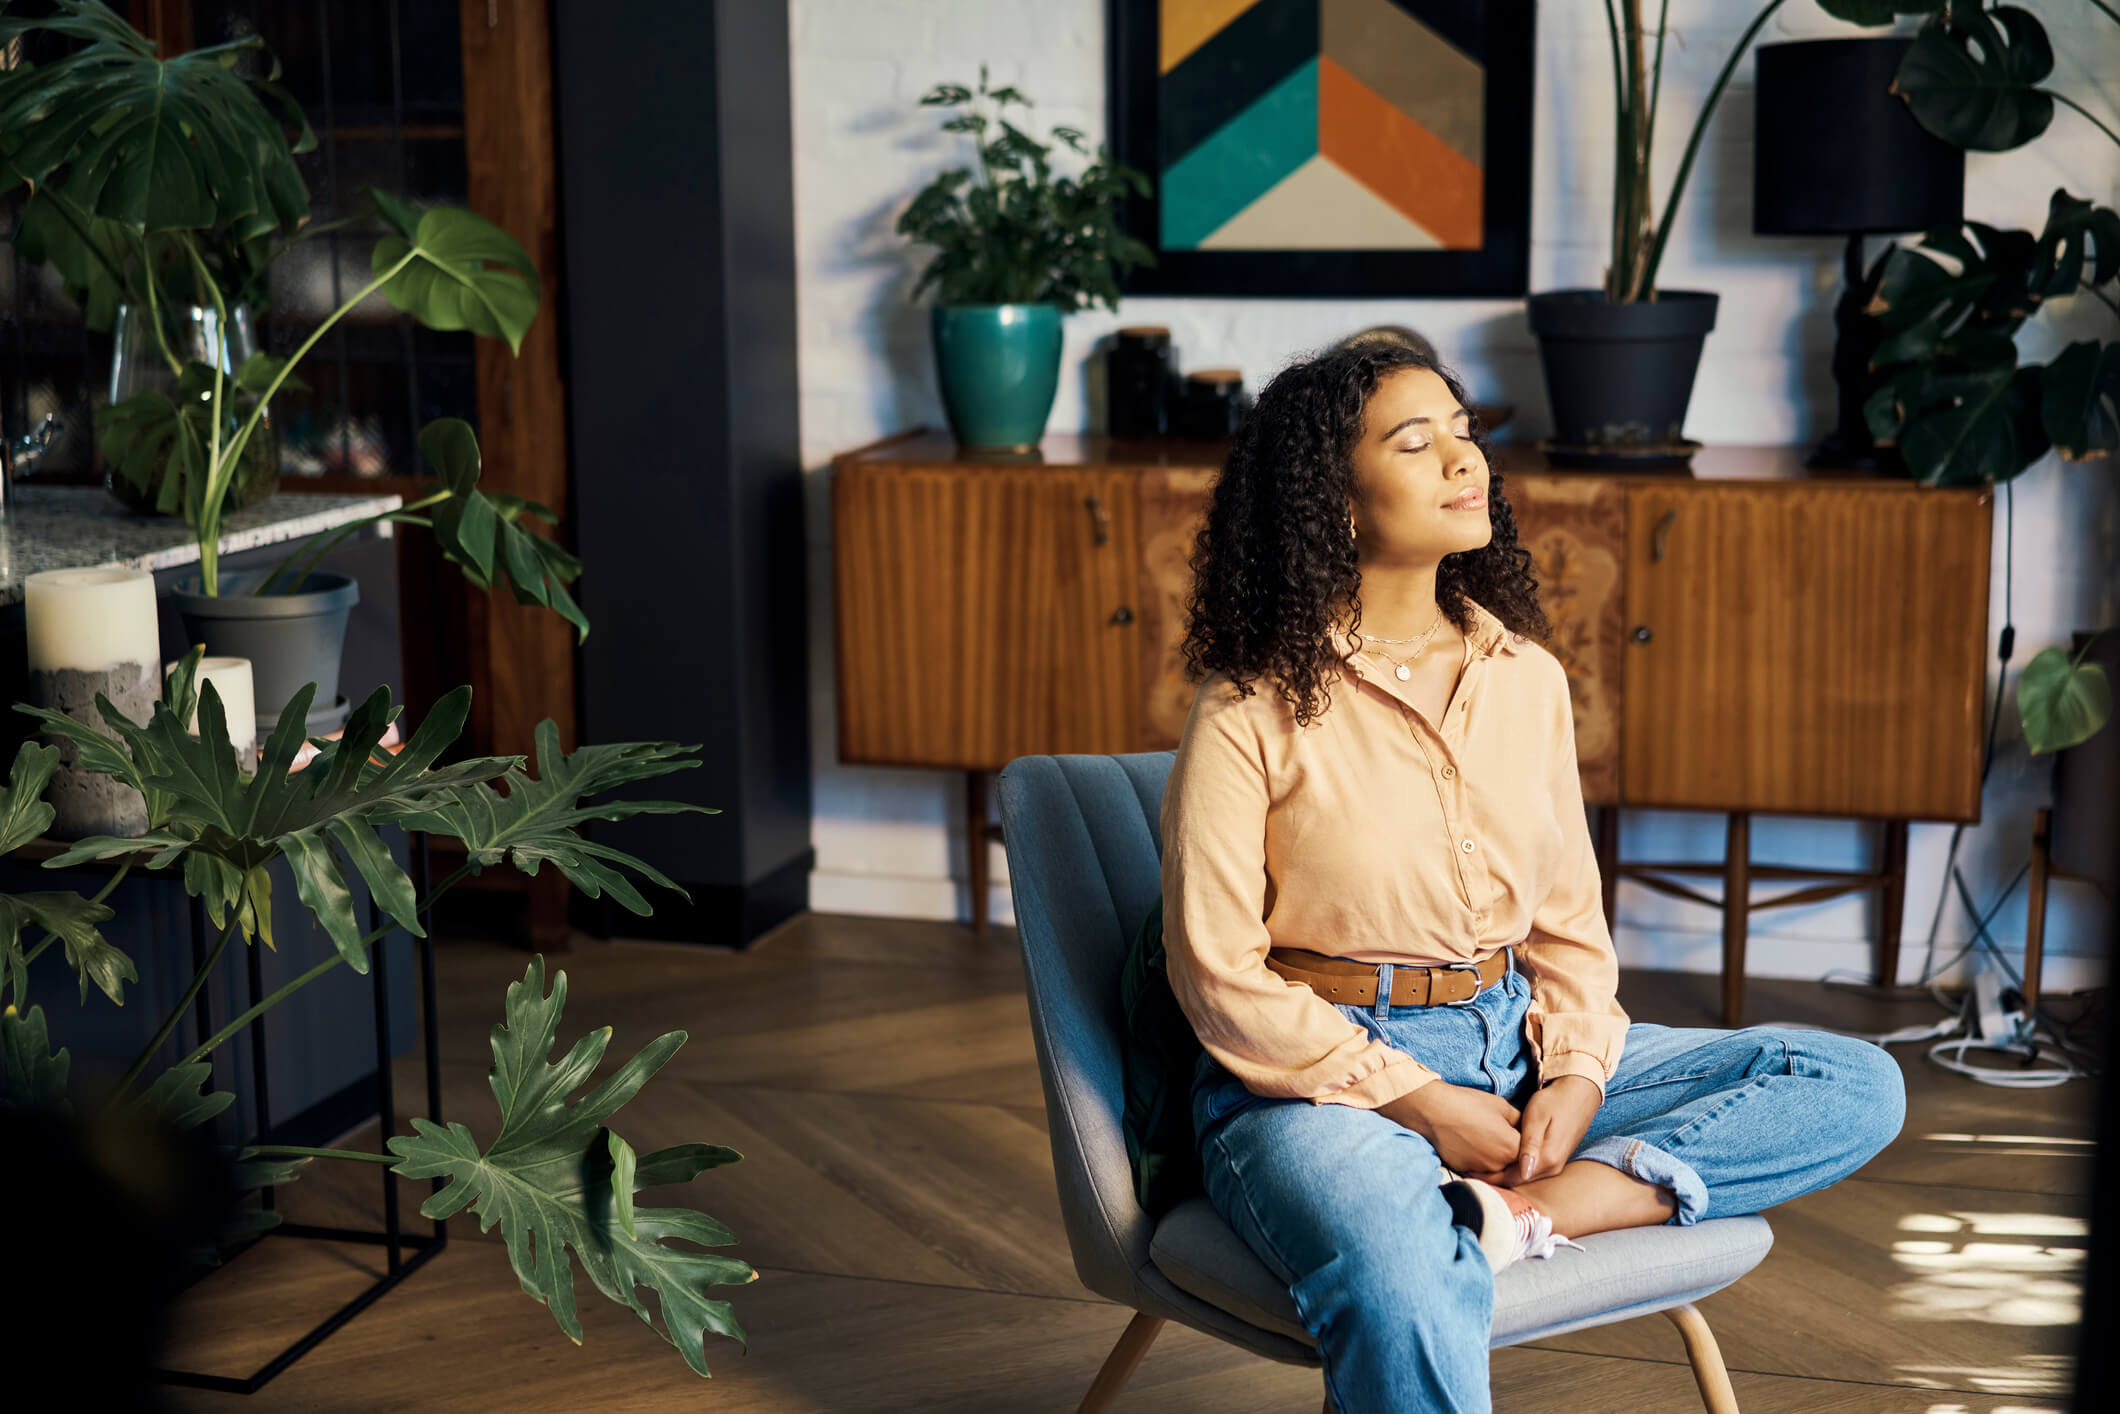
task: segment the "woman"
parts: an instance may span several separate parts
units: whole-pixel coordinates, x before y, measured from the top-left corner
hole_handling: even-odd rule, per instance
[[[1271,381],[1236,438],[1195,553],[1186,660],[1199,685],[1162,805],[1165,947],[1173,992],[1204,1045],[1191,1100],[1208,1194],[1218,1211],[1282,1280],[1321,1349],[1329,1394],[1340,1411],[1486,1410],[1495,1270],[1592,1232],[1754,1212],[1838,1181],[1879,1151],[1900,1129],[1905,1101],[1897,1064],[1877,1046],[1825,1033],[1769,1028],[1729,1031],[1631,1024],[1615,995],[1617,968],[1580,791],[1568,680],[1550,652],[1529,557],[1456,382],[1420,350],[1368,343],[1296,364]]]

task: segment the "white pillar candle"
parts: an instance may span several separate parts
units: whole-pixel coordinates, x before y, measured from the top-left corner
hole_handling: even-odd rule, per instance
[[[145,724],[156,700],[160,657],[156,594],[150,572],[115,568],[39,571],[25,579],[25,610],[30,696],[34,704],[58,711],[112,736],[94,703],[99,691],[125,716]],[[145,802],[138,792],[111,777],[77,769],[71,745],[60,742],[61,764],[46,795],[56,814],[50,833],[64,839],[96,834],[138,836],[147,830]]]
[[[249,659],[238,657],[205,657],[200,660],[194,683],[195,691],[202,695],[205,683],[212,682],[224,710],[228,734],[240,769],[254,772],[257,767],[257,731],[252,666]],[[195,736],[199,734],[197,705],[185,727]],[[165,677],[176,669],[176,663],[165,667]]]

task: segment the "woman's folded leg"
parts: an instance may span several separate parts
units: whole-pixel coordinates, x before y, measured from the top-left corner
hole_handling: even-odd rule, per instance
[[[1706,1218],[1754,1213],[1828,1186],[1856,1171],[1896,1136],[1904,1120],[1904,1081],[1896,1061],[1878,1045],[1832,1033],[1773,1027],[1726,1030],[1633,1025],[1618,1068],[1607,1087],[1605,1100],[1573,1159],[1596,1161],[1671,1191],[1678,1203],[1672,1223],[1689,1224]]]

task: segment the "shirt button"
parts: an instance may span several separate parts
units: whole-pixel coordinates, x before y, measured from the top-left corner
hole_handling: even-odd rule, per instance
[[[1474,841],[1468,838],[1461,842],[1461,849],[1466,853],[1471,853],[1474,849]]]
[[[1450,779],[1455,777],[1456,773],[1454,766],[1446,764],[1441,769],[1441,775],[1446,779]]]

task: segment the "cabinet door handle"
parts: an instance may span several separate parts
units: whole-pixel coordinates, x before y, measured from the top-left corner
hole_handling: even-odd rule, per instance
[[[1666,549],[1669,532],[1678,515],[1677,509],[1673,508],[1666,511],[1660,519],[1652,534],[1652,560],[1660,562],[1666,558]]]
[[[1086,506],[1093,520],[1094,543],[1100,546],[1105,544],[1110,540],[1111,520],[1110,513],[1098,495],[1090,495],[1085,498]]]
[[[1131,607],[1122,605],[1114,611],[1110,621],[1114,624],[1125,625],[1134,622],[1135,615]]]

